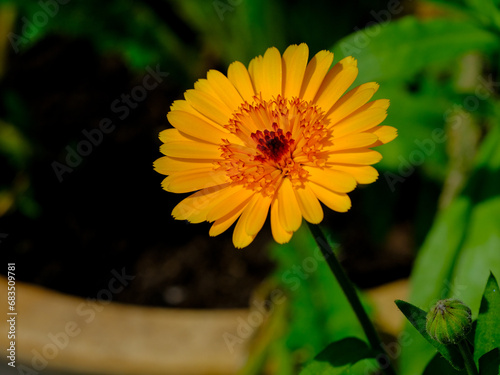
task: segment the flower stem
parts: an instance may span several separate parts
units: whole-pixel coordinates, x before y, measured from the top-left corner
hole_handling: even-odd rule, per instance
[[[457,344],[460,352],[464,360],[464,364],[467,371],[468,375],[478,375],[478,372],[471,353],[468,346],[467,341],[468,340],[464,339]]]
[[[372,348],[380,354],[376,357],[382,370],[388,375],[395,375],[396,373],[391,364],[390,358],[382,347],[378,336],[375,329],[361,303],[353,285],[346,275],[332,250],[319,226],[308,222],[308,226],[326,261],[332,272],[340,285],[352,308]]]

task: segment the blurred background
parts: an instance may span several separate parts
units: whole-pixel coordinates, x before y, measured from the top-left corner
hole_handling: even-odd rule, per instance
[[[321,262],[310,258],[315,247],[304,227],[288,245],[274,245],[268,224],[248,248],[234,250],[230,231],[215,238],[208,237],[209,223],[192,225],[174,220],[169,213],[184,196],[164,192],[160,185],[164,177],[153,171],[152,162],[160,156],[158,133],[169,126],[165,116],[171,104],[212,68],[226,73],[228,65],[237,59],[245,64],[273,45],[283,52],[289,44],[308,43],[311,57],[323,48],[333,51],[336,61],[349,54],[357,58],[360,72],[356,84],[374,80],[382,85],[376,96],[392,100],[386,124],[398,128],[399,138],[379,150],[385,158],[378,164],[379,180],[350,194],[354,207],[345,215],[327,211],[322,225],[353,282],[368,295],[373,288],[396,285],[398,292],[424,307],[435,298],[458,294],[475,308],[488,271],[500,272],[499,131],[498,85],[500,13],[497,0],[408,0],[335,2],[327,1],[202,0],[94,1],[68,0],[0,1],[0,249],[3,264],[16,262],[16,280],[82,299],[107,297],[102,292],[116,272],[131,275],[125,288],[111,297],[120,306],[216,312],[255,309],[256,301],[270,301],[273,289],[284,293],[285,304],[266,304],[270,314],[249,338],[228,344],[228,336],[216,336],[225,351],[234,344],[246,352],[235,368],[244,374],[293,374],[328,343],[339,338],[362,335],[332,277]],[[396,355],[403,373],[412,373],[423,359],[405,354]],[[397,342],[402,327],[379,327],[386,342]],[[375,316],[385,309],[366,296],[367,309]],[[57,370],[69,375],[82,370],[77,365]],[[417,342],[411,348],[428,356],[429,351]],[[95,373],[115,373],[112,367],[91,370]]]

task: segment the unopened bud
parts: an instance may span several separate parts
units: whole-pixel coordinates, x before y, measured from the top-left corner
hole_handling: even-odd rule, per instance
[[[455,344],[461,341],[470,330],[472,325],[471,312],[470,308],[458,299],[445,299],[437,302],[437,303],[428,313],[426,319],[426,329],[428,334],[435,340],[443,344]]]

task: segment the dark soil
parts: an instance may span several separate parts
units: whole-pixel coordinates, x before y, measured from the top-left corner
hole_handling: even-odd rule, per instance
[[[172,101],[188,88],[176,83],[175,77],[166,79],[122,119],[111,108],[111,103],[140,84],[145,73],[131,73],[118,57],[100,57],[87,42],[49,37],[24,54],[13,57],[2,91],[25,105],[15,117],[22,132],[31,141],[33,157],[24,171],[19,172],[6,164],[0,177],[0,184],[6,186],[23,181],[29,186],[24,195],[32,198],[36,205],[29,210],[21,210],[22,201],[0,220],[1,231],[9,235],[2,243],[2,254],[16,260],[19,279],[71,294],[97,299],[108,286],[113,270],[136,277],[124,291],[112,296],[115,301],[147,305],[198,308],[246,307],[252,290],[271,272],[273,265],[267,254],[266,244],[270,238],[268,223],[252,245],[243,250],[235,250],[231,243],[231,231],[215,238],[208,237],[209,224],[191,224],[175,221],[169,214],[183,196],[164,192],[160,185],[163,177],[152,170],[152,162],[160,156],[158,132],[169,126],[165,116]],[[363,241],[368,235],[362,212],[354,210],[346,215],[328,215],[325,224],[334,228],[341,228],[345,242],[344,263],[354,281],[365,288],[408,275],[413,257],[412,225],[399,224],[382,243],[381,249]],[[115,127],[72,170],[57,177],[53,162],[65,164],[69,148],[74,150],[85,137],[83,131],[92,132],[104,118],[109,118]],[[7,117],[6,108],[0,108],[0,117]]]

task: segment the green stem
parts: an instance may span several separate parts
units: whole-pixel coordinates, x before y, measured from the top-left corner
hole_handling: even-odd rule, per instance
[[[311,232],[317,243],[329,267],[336,278],[349,302],[372,348],[380,354],[376,357],[382,370],[388,375],[395,375],[396,373],[391,364],[390,358],[382,347],[378,336],[375,329],[361,303],[353,285],[346,275],[332,250],[319,226],[315,224],[307,223]]]
[[[461,354],[464,360],[464,364],[468,374],[471,375],[478,375],[478,372],[471,353],[468,346],[467,341],[468,340],[464,339],[457,344]]]

